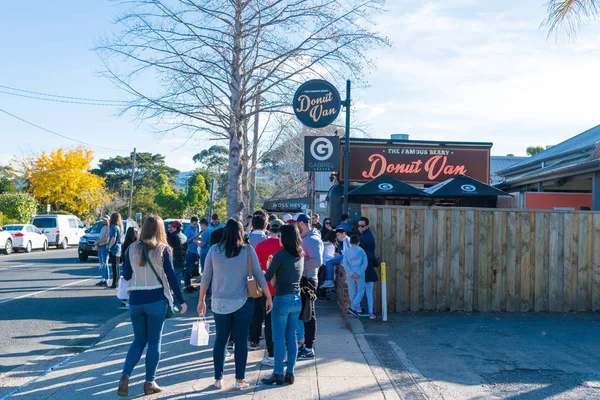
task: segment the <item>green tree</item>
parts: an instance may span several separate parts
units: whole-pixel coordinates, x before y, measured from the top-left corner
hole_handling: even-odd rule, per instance
[[[165,156],[158,154],[145,153],[137,153],[136,162],[136,168],[134,178],[134,194],[142,188],[154,187],[155,182],[159,174],[165,174],[170,184],[174,185],[179,172],[177,169],[169,167],[165,164]],[[91,171],[97,175],[106,178],[105,183],[108,189],[112,193],[127,194],[130,188],[132,161],[133,152],[130,157],[117,156],[112,158],[99,160],[98,168]]]
[[[156,181],[156,202],[161,208],[166,218],[170,217],[179,218],[185,217],[191,214],[205,214],[209,197],[209,192],[204,177],[200,174],[197,175],[188,183],[187,192],[181,189],[175,189],[169,184],[168,177],[164,174],[159,174]]]
[[[204,150],[199,153],[193,156],[193,161],[200,164],[202,168],[214,173],[219,174],[223,173],[227,170],[228,162],[229,150],[224,146],[214,145],[209,148]]]
[[[10,166],[0,166],[0,194],[15,191],[17,188],[17,178],[16,171]]]
[[[0,213],[3,214],[3,219],[16,222],[14,223],[30,223],[34,214],[36,213],[37,205],[36,199],[32,196],[26,193],[5,193],[0,195]]]
[[[156,191],[154,187],[146,187],[138,190],[134,193],[132,204],[132,209],[133,213],[141,213],[144,218],[151,214],[157,214],[166,219],[165,212],[156,202]],[[117,210],[123,215],[127,215],[128,211],[128,204],[126,203]]]
[[[544,148],[541,146],[528,146],[526,150],[526,154],[529,156],[533,156],[544,151]]]

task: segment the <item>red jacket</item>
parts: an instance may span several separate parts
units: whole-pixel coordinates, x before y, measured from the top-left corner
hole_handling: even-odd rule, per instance
[[[255,251],[258,257],[263,272],[266,272],[267,268],[268,257],[274,255],[278,251],[283,249],[280,243],[280,238],[270,238],[266,240],[261,242],[256,246]],[[272,296],[275,296],[275,290],[269,281],[268,283],[269,290]]]

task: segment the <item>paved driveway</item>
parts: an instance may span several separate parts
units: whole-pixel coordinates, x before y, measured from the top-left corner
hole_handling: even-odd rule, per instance
[[[600,399],[600,315],[596,314],[438,314],[399,314],[391,316],[388,322],[364,320],[365,336],[378,355],[404,398],[482,399],[487,398],[530,399]]]

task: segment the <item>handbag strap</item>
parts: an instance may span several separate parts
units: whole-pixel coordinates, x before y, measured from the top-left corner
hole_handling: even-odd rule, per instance
[[[140,241],[147,262],[150,266],[157,279],[161,285],[162,286],[164,287],[164,284],[162,280],[155,269],[151,261],[149,256],[144,242],[142,241]]]
[[[252,262],[250,250],[250,245],[248,244],[246,245],[247,251],[247,255],[248,273],[248,279],[252,279],[253,277],[252,266]]]

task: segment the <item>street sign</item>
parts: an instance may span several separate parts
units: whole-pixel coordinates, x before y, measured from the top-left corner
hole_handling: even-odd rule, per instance
[[[329,125],[336,119],[340,112],[341,106],[341,101],[339,93],[335,87],[327,81],[317,79],[308,81],[301,85],[296,92],[293,99],[293,108],[296,116],[302,124],[310,128],[321,128]]]
[[[338,136],[305,136],[304,155],[304,172],[323,171],[338,171],[340,164],[340,141]]]

